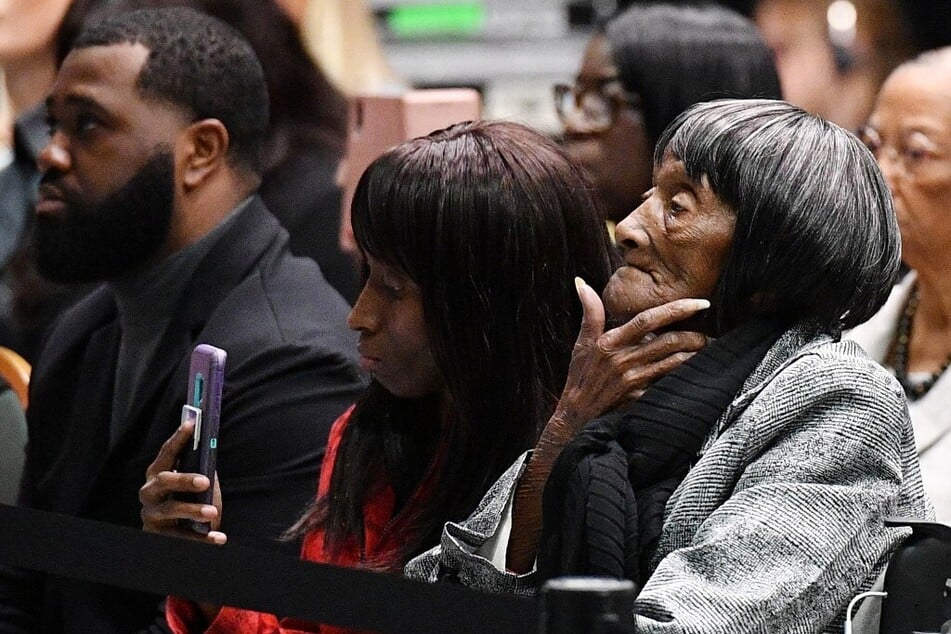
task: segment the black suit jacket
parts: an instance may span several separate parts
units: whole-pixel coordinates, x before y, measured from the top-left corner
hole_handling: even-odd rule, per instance
[[[277,542],[279,534],[292,524],[312,498],[330,424],[360,393],[365,384],[356,366],[355,338],[345,324],[348,306],[326,282],[314,262],[289,255],[286,234],[257,197],[244,210],[199,265],[164,336],[149,372],[151,383],[131,400],[129,417],[119,438],[110,446],[109,431],[120,331],[116,306],[110,287],[102,286],[63,316],[52,332],[33,371],[28,417],[29,443],[20,503],[30,507],[136,527],[141,526],[138,497],[145,470],[179,423],[191,350],[198,343],[211,343],[227,351],[217,466],[224,502],[222,530],[236,543],[297,553],[297,544]],[[164,625],[158,597],[68,580],[10,571],[0,584],[0,631],[130,632]]]

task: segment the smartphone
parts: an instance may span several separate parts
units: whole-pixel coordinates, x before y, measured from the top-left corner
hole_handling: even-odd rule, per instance
[[[222,390],[227,353],[223,350],[207,344],[200,344],[195,347],[191,356],[185,402],[182,407],[181,422],[191,420],[195,423],[192,441],[179,456],[178,471],[185,473],[199,473],[208,477],[212,484],[204,493],[182,495],[180,499],[201,504],[212,504],[217,452]],[[197,533],[206,534],[210,531],[210,523],[183,519],[183,524]]]

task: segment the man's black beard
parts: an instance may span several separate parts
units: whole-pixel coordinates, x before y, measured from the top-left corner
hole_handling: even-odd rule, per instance
[[[46,173],[41,182],[56,186],[64,198],[67,210],[60,216],[40,215],[35,218],[33,248],[38,270],[47,279],[58,282],[86,282],[108,280],[141,267],[153,258],[167,237],[174,203],[174,162],[172,152],[161,147],[146,164],[124,185],[98,204],[90,205],[60,183],[62,175],[54,170]]]

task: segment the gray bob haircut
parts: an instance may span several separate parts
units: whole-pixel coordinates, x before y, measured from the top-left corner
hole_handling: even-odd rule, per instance
[[[718,100],[691,106],[661,133],[653,160],[659,165],[668,154],[682,161],[689,177],[699,183],[704,178],[718,198],[729,206],[736,216],[735,233],[712,301],[716,330],[721,333],[759,314],[791,321],[811,321],[832,332],[855,326],[871,317],[883,305],[897,276],[900,263],[900,237],[890,192],[872,154],[855,136],[840,127],[780,100]]]

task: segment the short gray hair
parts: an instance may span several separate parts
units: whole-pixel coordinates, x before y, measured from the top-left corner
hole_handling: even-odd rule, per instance
[[[653,159],[659,164],[668,154],[684,162],[686,172],[694,181],[706,177],[714,193],[736,214],[735,234],[713,298],[717,330],[724,331],[760,313],[792,321],[811,320],[831,331],[852,327],[870,318],[885,301],[896,278],[900,263],[900,237],[890,192],[873,156],[856,136],[838,126],[784,102],[773,100],[722,100],[695,105],[678,117],[660,136]]]

